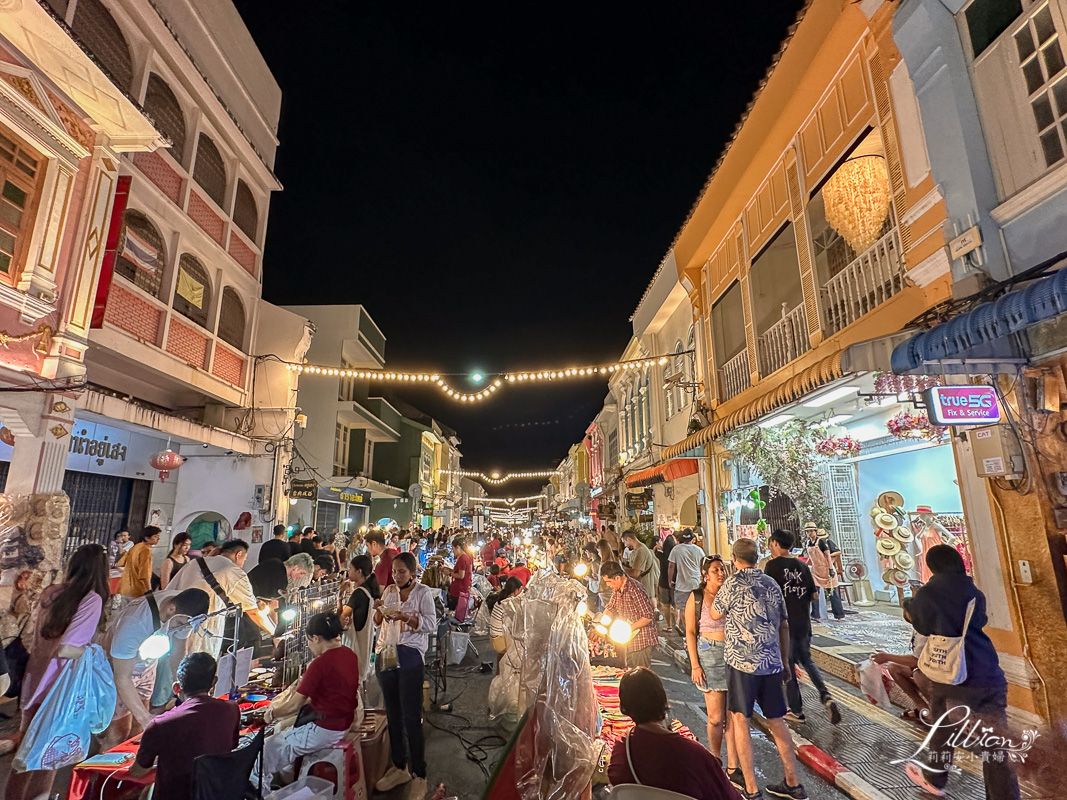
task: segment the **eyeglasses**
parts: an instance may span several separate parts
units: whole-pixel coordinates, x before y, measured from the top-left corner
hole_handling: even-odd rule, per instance
[[[724,563],[722,557],[717,554],[713,554],[715,555],[705,556],[702,560],[701,565],[701,569],[705,570],[709,567],[716,562],[720,563]]]

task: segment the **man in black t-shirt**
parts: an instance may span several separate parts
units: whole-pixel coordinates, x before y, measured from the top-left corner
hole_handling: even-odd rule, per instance
[[[829,711],[831,723],[837,725],[841,718],[840,711],[831,697],[819,671],[812,660],[810,648],[812,635],[810,613],[811,601],[818,590],[811,572],[807,565],[791,555],[794,539],[790,532],[776,529],[769,537],[768,543],[772,557],[766,564],[765,573],[777,582],[782,591],[787,609],[790,647],[786,691],[790,712],[787,717],[797,721],[804,721],[801,695],[796,675],[796,666],[798,662],[806,670],[824,705]]]
[[[293,553],[287,539],[287,527],[281,524],[274,526],[273,533],[274,538],[264,543],[261,547],[258,557],[259,562],[275,559],[283,562],[290,557]]]

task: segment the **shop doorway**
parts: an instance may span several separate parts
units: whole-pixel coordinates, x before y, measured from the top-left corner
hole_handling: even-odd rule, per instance
[[[63,489],[70,497],[71,511],[68,533],[64,543],[64,558],[84,544],[96,543],[107,547],[114,533],[126,527],[134,535],[146,524],[151,485],[149,481],[68,470],[64,475]]]
[[[314,527],[318,534],[325,542],[332,536],[332,531],[336,528],[340,528],[343,508],[342,504],[329,501],[319,500],[316,507]]]

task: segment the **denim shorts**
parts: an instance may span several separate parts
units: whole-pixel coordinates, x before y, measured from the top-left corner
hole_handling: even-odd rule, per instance
[[[704,684],[695,684],[702,692],[727,691],[727,673],[724,655],[724,642],[710,639],[697,635],[697,652],[699,664],[704,673]]]

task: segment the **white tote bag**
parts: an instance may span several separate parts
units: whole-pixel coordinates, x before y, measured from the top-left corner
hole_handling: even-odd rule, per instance
[[[932,635],[928,637],[919,659],[919,669],[929,678],[938,684],[957,685],[967,681],[967,667],[965,657],[965,640],[976,602],[973,598],[968,605],[962,632],[959,637]]]

